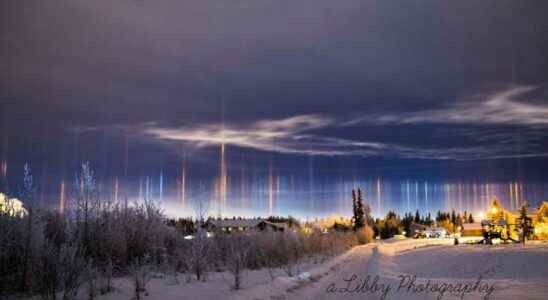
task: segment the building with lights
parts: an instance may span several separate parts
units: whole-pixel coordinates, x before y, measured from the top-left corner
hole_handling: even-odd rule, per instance
[[[287,224],[283,223],[276,223],[261,219],[221,219],[219,220],[212,220],[208,221],[208,226],[212,231],[219,230],[226,232],[249,231],[277,231],[282,232],[287,229]]]
[[[511,239],[517,241],[519,240],[519,231],[518,227],[520,215],[519,211],[509,211],[504,208],[496,198],[495,198],[484,215],[485,219],[481,221],[485,230],[498,233],[504,239]],[[537,209],[529,209],[527,216],[532,220],[533,230],[533,239],[544,240],[548,240],[548,202],[544,201]]]
[[[23,207],[23,203],[19,200],[15,198],[10,198],[6,195],[2,193],[0,193],[0,213],[15,216],[20,215],[18,216],[25,215],[27,210]]]

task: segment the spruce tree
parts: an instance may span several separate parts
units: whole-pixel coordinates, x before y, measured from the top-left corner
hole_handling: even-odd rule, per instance
[[[364,227],[365,223],[365,219],[364,221],[365,215],[364,206],[363,202],[362,193],[361,189],[358,188],[357,192],[356,207],[355,216],[354,229],[356,230],[360,228]]]
[[[519,211],[520,216],[518,220],[518,228],[521,232],[521,241],[525,246],[525,242],[526,238],[532,233],[533,226],[532,228],[532,222],[531,218],[527,216],[528,208],[528,203],[525,202],[521,207]]]
[[[428,213],[427,217],[426,218],[425,225],[430,226],[433,224],[433,219],[432,221],[431,213]]]
[[[454,210],[452,210],[450,218],[450,221],[452,225],[453,229],[453,233],[456,233],[458,224],[458,217]]]

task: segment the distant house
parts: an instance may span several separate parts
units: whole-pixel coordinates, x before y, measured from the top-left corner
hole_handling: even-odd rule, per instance
[[[466,237],[481,237],[483,234],[483,228],[481,222],[478,222],[474,223],[468,223],[462,224],[462,227],[461,236]]]
[[[490,230],[499,233],[504,238],[509,238],[515,240],[519,240],[519,231],[518,226],[520,215],[519,211],[507,211],[495,197],[492,202],[485,215],[486,219],[482,221]],[[526,215],[532,220],[532,224],[534,228],[533,233],[533,238],[545,240],[548,239],[548,202],[544,201],[538,209],[530,208]]]
[[[2,213],[14,216],[19,215],[26,215],[27,211],[26,210],[23,206],[23,204],[20,200],[13,198],[8,198],[8,196],[2,193],[0,193],[0,213]]]
[[[208,226],[212,231],[219,230],[226,232],[249,231],[267,231],[282,232],[287,230],[287,223],[275,223],[271,222],[261,219],[221,219],[219,220],[212,220],[208,221]]]
[[[446,229],[442,227],[429,227],[431,228],[427,228],[424,233],[425,233],[426,236],[432,238],[438,238],[445,237],[447,233]]]
[[[427,227],[424,225],[413,222],[413,223],[410,224],[409,228],[410,232],[408,236],[414,236],[418,234],[423,234],[425,231]]]

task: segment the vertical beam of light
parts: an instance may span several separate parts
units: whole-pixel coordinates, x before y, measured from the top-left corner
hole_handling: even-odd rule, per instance
[[[424,185],[425,201],[424,205],[426,210],[429,210],[428,203],[428,185],[426,181],[425,181]]]
[[[218,183],[218,190],[219,200],[218,211],[219,217],[222,217],[222,214],[225,213],[227,192],[227,172],[225,154],[226,156],[225,149],[225,101],[224,94],[221,93],[221,137],[222,141],[221,145],[219,178]]]
[[[377,204],[378,214],[381,215],[382,215],[381,200],[381,185],[380,178],[378,178],[377,181]]]
[[[270,160],[269,165],[268,184],[268,215],[270,216],[272,215],[273,201],[273,196],[274,198],[273,191],[273,183],[272,164],[272,160]]]
[[[485,184],[486,194],[486,198],[485,196],[486,202],[485,200],[486,204],[486,207],[489,207],[489,203],[491,200],[491,192],[490,188],[489,183],[487,183]]]
[[[314,178],[313,157],[311,154],[309,157],[309,176],[308,180],[309,178],[308,205],[308,210],[309,214],[313,214],[314,212],[314,205],[313,192],[315,187],[314,186]]]
[[[450,205],[449,193],[449,185],[445,183],[443,185],[443,193],[444,209],[447,210],[451,208]]]
[[[2,160],[0,168],[0,174],[3,178],[7,177],[7,162],[6,160]]]
[[[119,184],[118,177],[115,178],[114,187],[114,202],[116,203],[118,202],[119,188]]]
[[[294,203],[296,198],[296,190],[297,192],[295,181],[295,176],[292,172],[290,175],[289,182],[289,186],[288,190],[290,191],[292,195],[290,199],[291,203]]]
[[[522,204],[520,205],[523,205],[524,204],[526,200],[524,196],[525,192],[524,193],[523,181],[520,181],[519,184],[520,197]]]
[[[144,200],[147,201],[150,199],[150,179],[147,175],[145,183],[145,196]]]
[[[7,118],[5,117],[3,118],[4,122],[3,127],[4,131],[3,134],[4,140],[3,138],[2,157],[2,163],[0,167],[1,176],[4,178],[8,177],[7,176],[8,162],[8,153],[9,143]]]
[[[409,181],[406,182],[406,186],[407,202],[407,210],[409,213],[410,209],[410,188]]]
[[[219,208],[218,206],[219,212],[219,216],[223,217],[222,216],[226,207],[227,195],[227,171],[225,154],[225,145],[224,140],[221,146],[220,168],[219,181],[218,179]]]
[[[138,199],[139,201],[143,201],[143,189],[142,178],[140,178],[139,181],[139,194]]]
[[[458,212],[462,212],[463,211],[462,206],[463,208],[462,201],[463,203],[462,194],[462,184],[459,182],[457,185],[457,201],[458,201],[457,205],[458,209],[457,208]]]
[[[278,174],[276,177],[276,191],[275,196],[276,206],[277,214],[280,215],[280,203],[279,199],[280,191],[280,177]]]
[[[475,214],[478,210],[478,188],[475,182],[474,182],[472,186],[472,193],[475,195],[471,196],[474,198],[474,205],[473,203],[474,208],[473,210]]]
[[[521,201],[519,191],[519,186],[517,181],[515,182],[514,183],[514,197],[516,206],[518,209],[521,205]]]
[[[62,182],[61,180],[60,189],[59,206],[59,211],[62,215],[64,213],[65,203],[65,184],[64,179]]]
[[[47,181],[46,173],[46,161],[45,158],[42,162],[41,167],[41,172],[40,179],[41,177],[40,186],[40,202],[43,203],[45,202],[46,192],[46,179]],[[44,155],[45,156],[47,152],[44,148],[46,147],[45,142],[42,142],[40,150],[43,156]]]
[[[161,169],[159,180],[159,198],[160,202],[163,202],[163,169]]]
[[[181,179],[181,204],[183,208],[185,207],[186,199],[186,169],[184,161],[181,166],[182,170],[180,171],[182,172]]]
[[[419,181],[415,182],[415,210],[420,208],[419,205],[419,189],[418,182]]]
[[[239,192],[240,198],[240,208],[243,208],[247,202],[246,183],[245,164],[243,155],[241,156],[240,167],[240,194]]]
[[[128,137],[128,134],[126,133],[124,133],[124,176],[126,179],[127,180],[128,173],[129,157]]]

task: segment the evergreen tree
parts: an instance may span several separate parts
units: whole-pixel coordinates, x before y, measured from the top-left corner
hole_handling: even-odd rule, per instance
[[[429,212],[428,214],[425,221],[425,225],[430,226],[433,224],[433,219],[432,221],[431,215]]]
[[[365,226],[365,211],[363,202],[362,193],[361,189],[358,188],[357,192],[356,207],[355,216],[354,229],[356,230]]]
[[[403,225],[403,229],[406,233],[406,237],[411,237],[412,232],[411,231],[411,224],[413,223],[414,219],[412,214],[410,213],[406,213],[404,216],[404,217],[401,222],[402,227]]]
[[[458,217],[454,210],[452,210],[450,218],[450,222],[451,222],[453,228],[453,232],[457,232],[456,231],[458,224]]]
[[[381,239],[385,239],[393,237],[395,235],[400,233],[400,225],[403,225],[403,220],[400,220],[396,213],[392,211],[389,211],[384,221],[380,221],[379,224],[380,229],[379,232]],[[412,220],[412,215],[408,215],[410,216],[409,220]]]
[[[468,223],[474,223],[474,220],[472,214],[469,214],[468,219]]]
[[[375,223],[374,222],[372,215],[371,217],[371,209],[368,203],[365,203],[364,206],[364,210],[365,224],[371,226]]]
[[[421,220],[419,210],[416,210],[414,221],[416,223],[421,223]]]
[[[528,208],[528,203],[525,202],[520,208],[519,213],[520,216],[518,220],[518,228],[521,232],[521,237],[520,237],[523,244],[525,244],[525,240],[531,235],[533,229],[532,222],[531,218],[527,216]]]
[[[436,222],[441,222],[442,220],[442,214],[440,210],[438,210],[436,216]]]

